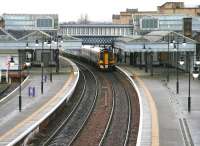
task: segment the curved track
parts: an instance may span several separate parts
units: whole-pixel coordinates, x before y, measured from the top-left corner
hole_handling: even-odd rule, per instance
[[[74,146],[127,146],[137,145],[136,144],[138,132],[140,114],[139,107],[139,101],[136,92],[134,88],[126,76],[118,72],[100,72],[93,68],[86,65],[82,65],[77,63],[80,69],[80,78],[82,75],[82,78],[79,82],[77,89],[74,96],[79,96],[72,111],[65,119],[60,126],[55,126],[54,131],[45,142],[43,145],[60,146],[64,145],[67,146],[71,145]],[[79,89],[81,89],[81,94],[76,94],[76,92],[80,92]],[[78,87],[82,84],[83,87]],[[53,127],[55,124],[57,122],[54,122]]]
[[[75,139],[77,135],[80,131],[89,117],[92,110],[95,104],[98,92],[97,87],[97,82],[96,78],[92,72],[87,68],[79,64],[78,66],[81,68],[81,72],[84,74],[85,78],[86,85],[85,86],[85,90],[83,96],[80,101],[80,103],[76,107],[71,115],[54,133],[43,145],[60,145],[58,146],[66,145],[70,145]]]
[[[107,101],[112,98],[112,99],[105,107],[103,100],[105,100],[105,95],[102,97],[101,92],[105,93],[105,89],[101,87],[99,93],[101,94],[98,97],[99,102],[97,101],[94,111],[91,116],[91,117],[85,127],[81,132],[76,140],[71,146],[105,146],[117,146],[136,145],[138,132],[140,114],[139,107],[139,101],[135,90],[131,83],[126,76],[118,72],[100,72],[93,70],[99,79],[100,84],[103,84],[103,86],[106,86],[106,90],[110,89],[112,93],[106,95],[109,95]],[[106,111],[108,115],[106,119]],[[105,79],[106,81],[107,84],[105,84]]]
[[[114,96],[113,105],[113,112],[111,112],[110,119],[108,122],[107,127],[104,132],[104,134],[99,144],[99,146],[111,146],[111,145],[115,146],[119,145],[120,146],[124,146],[126,145],[128,140],[131,120],[131,104],[129,96],[126,90],[123,86],[118,77],[118,73],[114,73],[114,75],[112,74],[108,74],[108,78],[111,80],[113,87]]]

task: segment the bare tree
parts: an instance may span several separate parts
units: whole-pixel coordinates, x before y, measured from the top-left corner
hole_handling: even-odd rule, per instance
[[[88,16],[88,14],[83,15],[82,13],[81,15],[77,22],[79,24],[85,24],[85,25],[90,23]]]

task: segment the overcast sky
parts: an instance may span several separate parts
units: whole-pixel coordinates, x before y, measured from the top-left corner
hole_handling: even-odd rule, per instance
[[[171,0],[2,0],[0,6],[0,14],[7,13],[54,13],[59,14],[59,21],[63,22],[66,21],[76,21],[79,17],[80,19],[81,14],[88,14],[89,20],[94,21],[112,21],[112,14],[119,14],[121,10],[125,12],[126,8],[137,8],[140,10],[156,10],[158,5],[162,5],[164,3],[168,1],[173,1]],[[195,6],[200,5],[200,0],[181,0],[186,3],[184,4],[187,6]],[[176,1],[178,0],[173,0]]]

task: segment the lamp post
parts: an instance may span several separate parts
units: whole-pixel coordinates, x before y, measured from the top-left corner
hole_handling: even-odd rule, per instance
[[[170,46],[174,46],[174,49],[176,49],[176,79],[177,77],[176,86],[176,93],[179,94],[179,73],[178,66],[179,52],[178,53],[179,47],[179,39],[177,36],[177,40],[176,43],[174,39],[173,41],[171,40]],[[186,44],[186,42],[184,38],[182,45],[185,46]]]
[[[48,45],[50,48],[50,64],[49,62],[50,66],[49,65],[50,69],[50,80],[52,83],[52,69],[51,65],[52,61],[52,52],[51,45],[52,41],[51,43],[52,40],[50,38],[48,41]]]
[[[43,54],[44,47],[44,43],[46,43],[46,38],[45,41],[43,36],[42,39],[42,46],[41,59],[41,92],[43,95],[43,91],[44,87],[43,89],[44,84],[43,81],[44,71],[44,67]],[[36,47],[39,46],[39,42],[37,39],[35,45]]]
[[[22,105],[22,101],[21,90],[21,84],[22,80],[21,82],[22,75],[21,72],[22,74],[22,64],[21,66],[22,62],[22,58],[20,54],[20,50],[19,52],[19,65],[20,75],[20,79],[19,92],[19,112],[21,112]]]
[[[189,65],[188,63],[189,70],[188,73],[188,112],[192,111],[191,110],[191,57],[190,59],[191,55],[189,55],[188,60]],[[196,66],[194,66],[192,74],[193,76],[193,78],[198,78],[199,74],[198,67]],[[179,60],[180,65],[183,65],[184,63],[184,61],[182,57],[180,61]],[[198,65],[200,64],[200,60],[197,60],[195,64]]]
[[[21,112],[22,108],[22,93],[21,95],[22,90],[21,92],[22,88],[21,86],[22,80],[22,68],[23,70],[22,65],[23,65],[22,60],[21,52],[19,49],[19,57],[18,55],[19,61],[18,65],[19,75],[19,79],[20,77],[19,82],[19,97],[18,95],[19,99],[19,112]],[[14,66],[15,64],[14,59],[12,58],[9,63],[10,63],[11,66]],[[25,62],[26,65],[30,65],[30,62]]]
[[[147,59],[147,53],[145,44],[143,44],[143,50],[145,50],[144,53],[145,65],[145,72],[148,72]]]
[[[167,57],[168,61],[167,72],[167,82],[169,82],[169,69],[170,65],[169,67],[170,62],[169,57],[169,46],[170,34],[168,34],[168,53]]]
[[[57,47],[56,50],[56,73],[60,72],[59,71],[59,37],[60,39],[60,43],[63,43],[63,38],[64,37],[60,36],[57,35],[55,39],[55,43]]]
[[[153,50],[152,52],[151,48],[149,48],[150,52],[149,51],[150,55],[150,64],[151,70],[150,68],[151,76],[153,76]]]

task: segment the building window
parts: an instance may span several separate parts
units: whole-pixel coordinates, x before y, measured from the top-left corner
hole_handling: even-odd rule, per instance
[[[37,27],[52,27],[52,19],[37,19]]]
[[[142,28],[147,29],[158,28],[158,20],[156,19],[143,19],[142,22]]]

